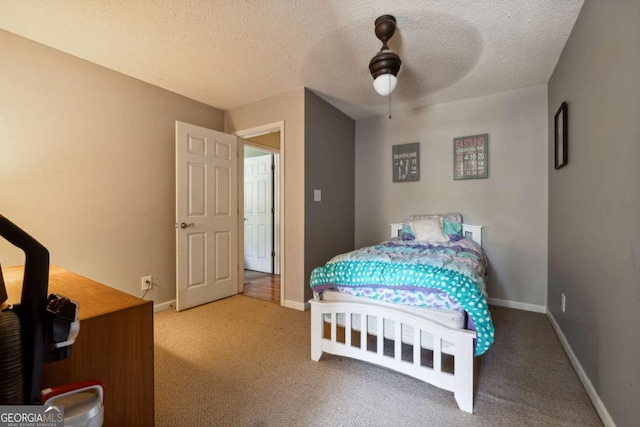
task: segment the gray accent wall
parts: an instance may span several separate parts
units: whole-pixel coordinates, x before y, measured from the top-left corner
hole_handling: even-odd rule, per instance
[[[549,164],[553,166],[553,117],[562,101],[568,102],[569,153],[567,166],[559,170],[549,169],[549,277],[548,306],[578,360],[614,422],[619,426],[637,425],[640,418],[640,219],[640,24],[640,1],[586,1],[548,85],[549,115]],[[562,292],[566,297],[566,312],[562,313],[560,305]]]
[[[140,282],[142,275],[154,275],[154,288],[145,297],[158,302],[175,300],[175,120],[219,130],[223,129],[223,112],[214,108],[4,31],[0,30],[0,200],[0,212],[36,238],[50,250],[52,263],[136,296],[142,296]],[[0,238],[0,262],[5,266],[24,264],[24,254]]]
[[[484,226],[483,243],[490,262],[489,297],[545,307],[547,297],[547,87],[541,86],[439,105],[408,112],[394,112],[392,99],[392,120],[385,116],[356,121],[356,222],[355,241],[356,247],[373,244],[389,237],[389,222],[400,222],[410,214],[460,212],[465,222]],[[453,138],[458,137],[489,133],[489,179],[453,180]],[[420,142],[420,182],[392,183],[392,145]]]
[[[312,293],[308,285],[312,269],[325,263],[334,256],[354,249],[355,147],[355,121],[310,91],[305,89],[305,279],[305,300],[311,299]],[[321,190],[321,202],[314,201],[314,189]]]

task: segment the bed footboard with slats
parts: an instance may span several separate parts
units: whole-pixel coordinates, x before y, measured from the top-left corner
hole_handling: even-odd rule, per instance
[[[353,358],[388,368],[416,378],[443,389],[454,392],[455,399],[461,410],[473,413],[474,342],[475,332],[463,329],[450,328],[398,309],[389,308],[365,302],[345,302],[323,301],[319,298],[310,301],[311,307],[311,359],[319,362],[323,352]],[[374,330],[368,330],[370,316],[376,319]],[[391,324],[392,339],[385,338],[385,327],[389,328]],[[403,334],[410,330],[411,340],[403,339]],[[431,337],[428,344],[424,340],[425,333]],[[359,326],[359,330],[353,329],[356,322]],[[448,364],[443,363],[443,358],[447,360]],[[337,318],[342,319],[341,325]]]

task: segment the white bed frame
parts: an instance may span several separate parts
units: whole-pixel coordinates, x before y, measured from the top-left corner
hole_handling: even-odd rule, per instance
[[[473,414],[474,339],[477,333],[464,329],[457,329],[444,326],[398,308],[390,308],[365,299],[361,302],[341,301],[322,301],[321,294],[314,294],[314,299],[310,300],[311,310],[311,360],[319,361],[323,352],[361,360],[391,369],[416,378],[440,388],[454,392],[455,399],[460,409]],[[413,361],[402,360],[401,355],[403,325],[413,329],[413,343],[421,343],[421,345],[413,345]],[[433,344],[427,348],[433,351],[433,366],[421,365],[421,348],[426,346],[420,341],[423,331],[433,336]],[[393,356],[384,355],[384,324],[392,320],[394,327],[393,341],[394,345]],[[463,235],[481,244],[481,234],[482,226],[463,225]],[[352,343],[352,315],[360,315],[360,342],[358,347]],[[454,374],[442,370],[442,352],[454,355]],[[344,314],[344,342],[338,339],[338,314]],[[377,337],[376,351],[367,350],[368,335],[373,335]],[[367,331],[367,316],[376,317],[376,331]],[[391,236],[396,238],[403,224],[391,224]],[[328,338],[324,338],[325,317],[330,317],[330,334]],[[451,344],[443,351],[443,340]]]

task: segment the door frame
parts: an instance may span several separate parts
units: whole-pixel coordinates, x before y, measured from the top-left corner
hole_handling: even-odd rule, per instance
[[[246,141],[243,139],[255,137],[271,133],[280,132],[280,142],[278,172],[273,181],[278,183],[274,192],[278,194],[278,198],[277,205],[275,206],[279,220],[279,231],[276,243],[274,238],[274,245],[278,244],[279,260],[280,286],[280,305],[284,307],[285,295],[285,274],[286,270],[285,259],[285,204],[284,200],[285,176],[285,130],[284,121],[281,121],[241,130],[231,133],[241,138],[238,145],[238,154],[244,153],[244,146],[255,144],[256,147],[264,148],[257,144]],[[238,233],[239,285],[239,292],[242,292],[244,288],[244,228],[240,222],[244,222],[244,161],[238,163],[238,206],[239,210],[238,221]],[[277,151],[271,148],[270,151],[274,152]]]

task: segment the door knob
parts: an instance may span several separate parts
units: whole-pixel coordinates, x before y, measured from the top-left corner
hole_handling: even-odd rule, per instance
[[[186,229],[186,228],[194,226],[194,223],[191,223],[187,224],[183,222],[180,224],[180,228],[182,229]]]

